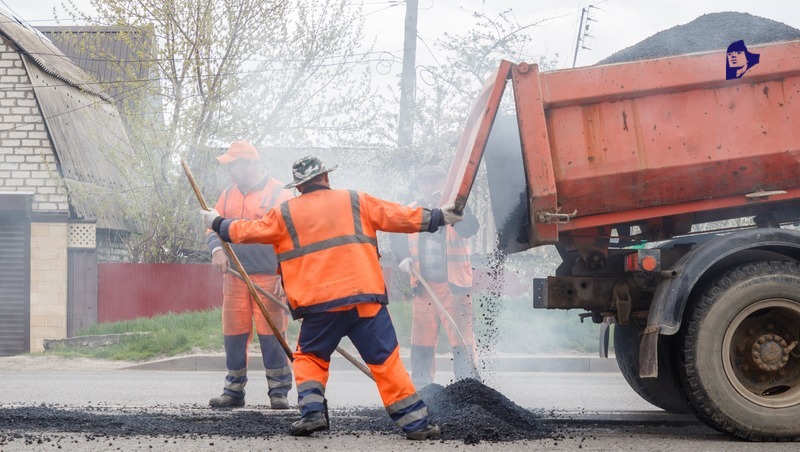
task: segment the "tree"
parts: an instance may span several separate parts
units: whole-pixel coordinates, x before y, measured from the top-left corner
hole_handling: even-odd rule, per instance
[[[418,92],[417,126],[416,147],[439,153],[453,149],[466,116],[484,83],[491,73],[495,71],[503,59],[515,62],[525,61],[538,63],[542,71],[555,68],[555,63],[543,56],[529,54],[527,50],[532,37],[526,32],[549,19],[541,19],[529,24],[519,25],[511,10],[507,9],[493,18],[481,12],[474,12],[475,25],[462,35],[447,34],[435,45],[446,55],[445,62],[436,66],[422,68],[421,74],[422,85],[427,85]],[[501,108],[501,114],[512,113],[513,103],[505,102]],[[421,155],[424,161],[432,156]]]
[[[126,28],[136,64],[149,65],[149,79],[132,72],[116,83],[125,84],[124,114],[135,153],[134,159],[116,155],[118,166],[130,172],[130,214],[144,229],[128,242],[134,262],[187,262],[204,255],[195,214],[198,206],[177,163],[185,158],[212,205],[222,186],[213,157],[221,152],[220,148],[237,139],[249,140],[263,152],[268,145],[314,145],[319,142],[346,144],[359,141],[371,102],[369,72],[362,66],[371,53],[356,53],[362,37],[360,10],[341,0],[89,0],[96,14],[86,15],[70,0],[66,7],[74,18],[92,26],[116,25]],[[140,39],[143,29],[151,35],[150,45],[141,45]],[[119,65],[121,72],[132,66],[131,61],[109,61]],[[97,49],[98,58],[109,59],[102,49]]]
[[[412,169],[428,164],[445,164],[452,160],[466,117],[486,80],[498,67],[501,60],[537,62],[542,70],[555,68],[555,61],[542,56],[529,54],[527,50],[532,38],[529,33],[530,29],[549,19],[541,19],[525,25],[520,25],[509,8],[492,18],[481,12],[474,12],[475,25],[462,35],[446,34],[436,45],[446,56],[440,65],[422,68],[421,75],[422,83],[418,84],[415,136],[415,152],[409,156],[410,162],[406,166]],[[470,206],[477,212],[484,227],[482,231],[472,242],[476,251],[486,253],[494,247],[492,220],[490,216],[488,187],[485,178],[480,174],[470,194]],[[513,102],[508,95],[504,97],[499,114],[513,114]],[[510,86],[505,90],[510,93]]]

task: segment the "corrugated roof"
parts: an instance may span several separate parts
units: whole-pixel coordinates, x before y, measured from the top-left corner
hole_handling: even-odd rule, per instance
[[[139,89],[145,81],[150,80],[150,71],[151,61],[142,60],[142,55],[152,55],[154,44],[152,29],[112,26],[100,27],[74,26],[35,27],[79,67],[93,75],[100,81],[100,88],[118,103],[124,118],[124,103],[127,99],[138,97],[150,102],[146,97],[153,97],[150,90]],[[158,83],[151,81],[157,90]]]
[[[100,89],[96,80],[89,74],[81,69],[58,49],[51,41],[33,28],[10,17],[0,14],[0,31],[18,46],[22,53],[34,60],[44,71],[76,87],[102,97],[107,100],[112,99]]]
[[[70,204],[80,218],[97,220],[97,227],[122,230],[137,230],[135,224],[127,220],[124,213],[128,202],[124,193],[129,187],[118,169],[122,160],[132,154],[127,135],[115,106],[93,94],[81,91],[44,71],[27,56],[22,56],[54,147],[56,151],[61,170],[70,194]]]
[[[22,24],[4,15],[0,12],[0,32],[21,50],[22,58],[47,127],[62,175],[69,190],[71,208],[80,218],[96,220],[98,228],[137,231],[137,226],[126,218],[125,209],[128,204],[125,193],[128,187],[115,159],[131,155],[132,149],[118,111],[107,95],[97,90],[94,79],[73,63],[45,37],[32,28]]]

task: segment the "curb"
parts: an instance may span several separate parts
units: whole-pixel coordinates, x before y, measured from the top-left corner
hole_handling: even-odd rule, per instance
[[[560,372],[564,373],[619,372],[619,368],[615,359],[611,358],[606,359],[592,356],[564,357],[529,356],[504,356],[502,357],[491,357],[481,360],[482,367],[496,372]],[[139,364],[124,368],[124,370],[196,371],[226,371],[225,355],[195,355],[167,359]],[[330,370],[354,370],[353,365],[342,357],[334,354],[331,358]],[[452,358],[445,355],[436,357],[436,369],[442,371],[452,371]],[[248,369],[252,371],[263,371],[264,367],[257,354],[251,353]],[[410,361],[408,357],[402,357],[405,367],[410,369]]]
[[[151,336],[153,332],[128,332],[128,333],[81,336],[77,336],[60,339],[43,339],[43,349],[50,350],[60,347],[83,347],[94,348],[107,346],[117,344],[139,336]]]

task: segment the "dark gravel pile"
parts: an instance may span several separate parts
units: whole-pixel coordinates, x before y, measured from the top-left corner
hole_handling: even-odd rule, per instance
[[[743,40],[748,47],[757,44],[800,39],[800,30],[779,22],[745,13],[735,12],[721,12],[703,15],[685,25],[679,25],[657,33],[630,47],[624,49],[598,62],[598,64],[609,64],[715,50],[725,49],[734,41]]]
[[[527,410],[517,405],[495,390],[473,379],[464,379],[443,388],[437,385],[431,385],[421,390],[420,394],[428,405],[431,421],[441,426],[443,433],[443,439],[454,440],[462,440],[468,444],[476,444],[481,441],[510,441],[551,437],[552,432],[540,422],[543,414]]]
[[[417,391],[428,406],[430,421],[440,426],[442,430],[441,440],[451,440],[462,441],[467,444],[477,444],[482,441],[499,442],[548,438],[556,438],[561,435],[540,421],[544,412],[529,411],[517,405],[495,390],[473,379],[464,379],[445,387],[434,383]],[[332,416],[332,431],[350,434],[367,431],[397,434],[398,430],[390,420],[383,409],[373,408],[357,408],[343,411],[339,416]]]

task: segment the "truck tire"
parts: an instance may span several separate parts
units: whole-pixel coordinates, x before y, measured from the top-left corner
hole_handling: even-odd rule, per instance
[[[640,378],[639,373],[639,348],[644,327],[638,323],[634,318],[626,325],[614,324],[614,347],[617,362],[621,372],[631,388],[643,399],[666,412],[674,414],[687,414],[692,412],[684,394],[678,374],[678,367],[675,359],[674,336],[660,336],[658,347],[658,366],[659,372],[657,378]]]
[[[800,264],[787,261],[760,261],[741,265],[730,270],[711,283],[693,305],[688,307],[685,318],[686,328],[683,333],[683,365],[681,369],[682,385],[699,419],[713,428],[745,439],[765,441],[800,440],[800,348],[795,348],[800,337]]]

